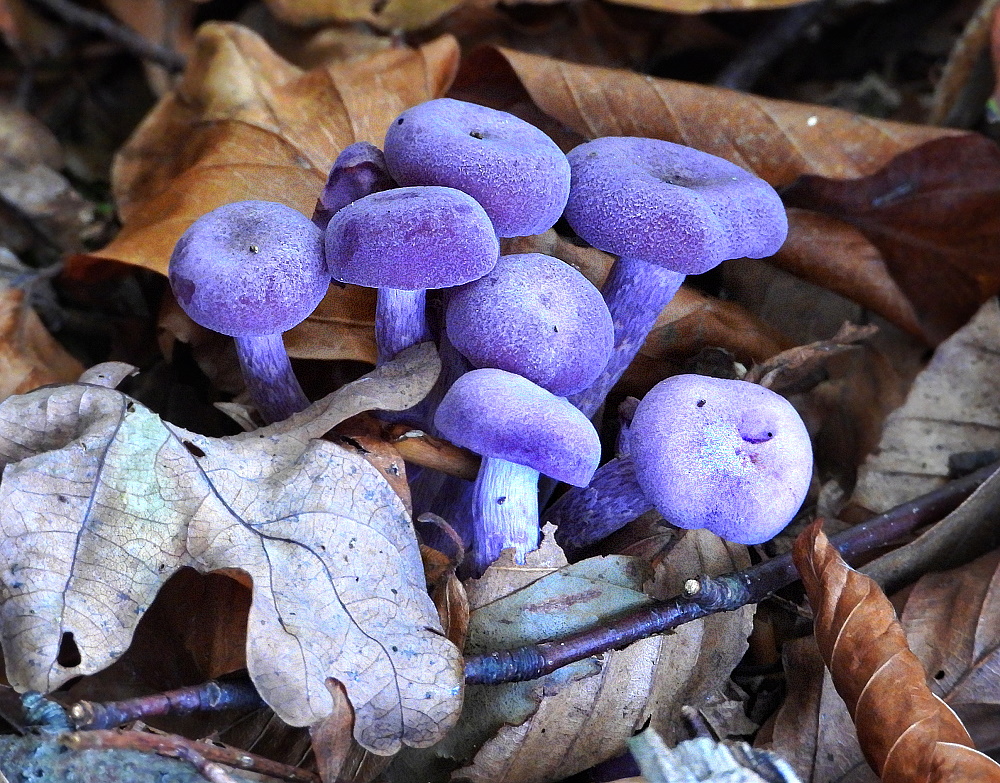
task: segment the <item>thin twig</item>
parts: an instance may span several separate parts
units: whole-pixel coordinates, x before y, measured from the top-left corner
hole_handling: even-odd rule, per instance
[[[612,619],[596,627],[555,640],[469,657],[465,661],[466,684],[494,684],[530,680],[550,673],[568,664],[614,649],[619,649],[641,639],[671,630],[685,623],[722,611],[732,611],[761,600],[796,581],[798,576],[789,552],[739,572],[715,577],[702,576],[686,582],[683,594],[667,601],[659,601]],[[991,475],[1000,468],[1000,463],[994,463],[917,499],[899,506],[832,537],[831,541],[849,562],[900,539],[918,528],[940,519],[956,508]]]
[[[770,66],[797,40],[808,25],[812,23],[829,4],[829,0],[816,1],[795,7],[783,12],[774,20],[753,36],[741,51],[723,70],[716,78],[714,85],[736,90],[748,91],[759,81]]]
[[[188,760],[194,757],[200,757],[208,761],[243,770],[250,771],[295,783],[320,783],[320,777],[312,772],[280,763],[239,749],[223,747],[191,740],[174,735],[163,735],[136,731],[95,730],[75,732],[62,735],[61,742],[70,749],[79,750],[86,748],[132,750]]]
[[[80,701],[69,707],[69,716],[75,729],[106,729],[116,727],[137,720],[145,720],[151,717],[167,715],[183,715],[198,711],[218,711],[228,709],[254,709],[266,706],[253,685],[247,679],[222,683],[212,681],[169,691],[115,702],[100,702]]]
[[[29,0],[33,3],[49,11],[69,25],[83,28],[98,33],[120,45],[128,51],[140,58],[156,63],[172,73],[182,71],[185,65],[185,58],[178,52],[150,41],[129,28],[102,14],[82,7],[68,0]]]

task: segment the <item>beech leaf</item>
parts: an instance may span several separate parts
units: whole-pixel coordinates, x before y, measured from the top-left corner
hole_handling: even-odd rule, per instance
[[[2,643],[10,681],[17,689],[51,690],[72,677],[103,669],[124,653],[138,621],[161,586],[180,566],[192,566],[202,571],[239,570],[253,578],[253,596],[248,623],[247,662],[250,675],[264,699],[287,724],[304,727],[325,719],[334,707],[327,680],[342,684],[355,711],[355,739],[373,753],[392,754],[403,744],[432,744],[455,721],[463,693],[459,651],[443,637],[433,604],[427,594],[416,538],[402,502],[374,466],[355,453],[318,438],[331,426],[363,409],[408,407],[430,390],[440,366],[432,346],[424,343],[282,423],[227,438],[208,438],[173,426],[122,393],[108,387],[80,384],[41,389],[0,403],[0,460],[6,466],[0,488],[0,562]],[[77,666],[59,665],[59,648],[66,638],[76,643],[81,659]]]
[[[793,555],[814,612],[815,639],[837,689],[854,721],[863,755],[884,783],[941,782],[957,780],[1000,781],[1000,765],[975,749],[965,727],[947,704],[927,687],[925,669],[909,647],[893,607],[874,581],[849,568],[821,531],[821,520],[815,521],[796,540]]]

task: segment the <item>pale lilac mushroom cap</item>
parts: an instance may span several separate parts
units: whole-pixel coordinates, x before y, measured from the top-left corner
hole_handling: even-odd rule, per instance
[[[591,422],[563,398],[558,397],[520,376],[499,369],[477,369],[463,375],[454,383],[440,403],[435,416],[435,425],[444,437],[481,455],[527,466],[543,474],[575,486],[587,486],[598,466],[601,449],[598,435]]]
[[[660,382],[640,401],[629,431],[628,443],[637,481],[648,499],[668,522],[685,529],[705,528],[730,541],[750,545],[767,541],[783,529],[800,509],[811,482],[813,460],[809,434],[794,408],[783,397],[757,384],[695,375],[678,375]]]
[[[450,291],[446,315],[446,327],[450,341],[475,366],[496,368],[521,375],[556,395],[565,396],[588,387],[604,369],[614,342],[614,329],[609,311],[599,291],[577,270],[556,258],[538,253],[503,255],[494,269],[481,278]]]
[[[389,172],[400,185],[440,185],[456,188],[469,194],[481,203],[493,222],[497,235],[503,237],[527,236],[541,233],[554,225],[563,212],[569,192],[570,171],[566,156],[544,132],[514,115],[479,105],[448,98],[441,98],[420,104],[406,111],[391,124],[385,137],[384,150]]]
[[[329,287],[329,275],[325,272],[321,231],[298,211],[279,203],[260,201],[242,201],[221,206],[198,218],[184,233],[175,246],[169,263],[168,276],[173,291],[180,305],[193,320],[209,329],[230,336],[261,335],[285,332],[301,322],[316,308]]]
[[[455,286],[481,277],[495,265],[499,255],[499,244],[489,219],[481,206],[470,196],[454,188],[425,186],[396,188],[368,195],[344,207],[335,214],[328,225],[325,242],[328,267],[334,280],[370,287],[415,290]]]
[[[567,155],[572,171],[572,184],[565,215],[574,231],[593,246],[610,253],[657,264],[686,275],[703,273],[725,260],[743,257],[761,258],[775,254],[787,236],[787,216],[778,194],[765,181],[725,159],[685,146],[661,140],[635,137],[604,137],[579,145]]]

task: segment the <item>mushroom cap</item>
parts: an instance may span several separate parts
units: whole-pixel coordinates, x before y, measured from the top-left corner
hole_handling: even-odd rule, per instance
[[[332,165],[326,183],[318,201],[313,219],[321,229],[325,228],[333,214],[352,202],[369,194],[391,188],[396,184],[389,175],[382,150],[368,142],[361,141],[352,144],[344,148]]]
[[[587,486],[599,464],[601,448],[598,434],[589,420],[565,399],[554,395],[521,376],[498,369],[476,369],[460,377],[445,394],[435,414],[435,425],[444,437],[479,454],[527,466],[555,479],[577,486]]]
[[[666,520],[684,529],[707,528],[726,540],[749,545],[769,540],[787,525],[802,505],[811,481],[813,460],[809,435],[798,413],[785,398],[757,384],[695,375],[677,375],[658,383],[639,403],[629,431],[628,442],[638,481],[646,496]]]
[[[368,195],[342,208],[330,220],[325,237],[328,270],[335,280],[375,288],[418,290],[449,287],[469,282],[487,273],[496,263],[499,256],[499,243],[488,216],[472,197],[456,189],[436,186],[396,188]]]
[[[322,233],[309,219],[297,211],[280,203],[261,201],[241,201],[221,206],[198,218],[184,233],[175,246],[169,264],[168,277],[177,302],[193,320],[205,327],[230,336],[249,336],[281,333],[297,325],[313,311],[325,295],[330,283],[323,256]]]
[[[580,145],[567,154],[572,172],[571,190],[564,216],[579,236],[600,250],[657,264],[683,274],[700,274],[729,259],[744,257],[761,258],[774,254],[787,237],[787,217],[779,196],[769,184],[731,162],[696,149],[661,140],[632,137],[604,137]]]
[[[614,328],[610,313],[599,291],[577,270],[558,259],[540,253],[526,253],[501,256],[496,266],[483,277],[450,292],[446,314],[446,326],[450,341],[475,366],[496,368],[519,374],[556,395],[565,396],[587,388],[604,369],[614,343]]]
[[[479,105],[448,98],[440,98],[422,103],[404,112],[390,126],[385,137],[384,148],[389,171],[401,185],[440,185],[456,188],[473,196],[483,207],[492,220],[498,237],[532,236],[550,228],[561,216],[569,193],[570,171],[566,156],[544,132],[514,115]]]

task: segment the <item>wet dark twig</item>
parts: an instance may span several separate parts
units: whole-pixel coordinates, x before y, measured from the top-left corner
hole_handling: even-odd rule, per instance
[[[598,626],[560,639],[468,657],[465,662],[466,684],[496,684],[534,679],[571,663],[614,649],[620,649],[638,640],[669,631],[683,624],[717,612],[734,610],[760,601],[797,580],[798,575],[789,553],[737,572],[716,577],[701,576],[686,583],[682,595],[623,614]],[[864,555],[897,541],[918,528],[939,520],[956,508],[999,468],[1000,464],[995,463],[910,502],[901,505],[832,537],[831,541],[848,562],[857,561]]]
[[[69,0],[29,0],[34,4],[47,10],[69,25],[86,29],[97,33],[113,41],[141,59],[148,60],[161,66],[171,73],[179,72],[184,68],[185,59],[179,52],[149,41],[131,29],[103,14],[84,8]]]
[[[238,680],[224,683],[214,681],[151,695],[113,702],[100,702],[81,701],[71,705],[69,715],[75,729],[105,729],[117,727],[136,720],[145,720],[151,717],[167,715],[183,715],[198,711],[216,711],[228,709],[254,709],[266,706],[256,690],[249,680]]]

